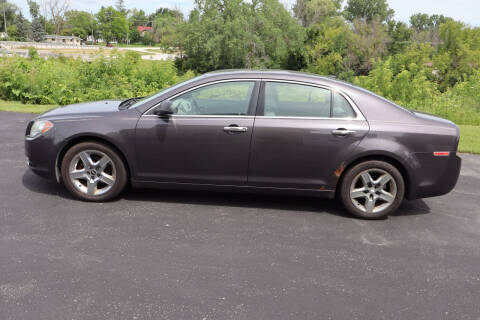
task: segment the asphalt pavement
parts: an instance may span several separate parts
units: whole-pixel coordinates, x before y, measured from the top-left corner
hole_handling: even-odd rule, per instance
[[[23,144],[25,126],[34,115],[0,112],[0,319],[181,319],[250,319],[480,319],[480,156],[464,155],[462,172],[456,189],[446,196],[404,203],[395,215],[383,221],[365,221],[349,217],[335,201],[295,197],[154,190],[129,190],[119,201],[97,204],[76,201],[59,185],[36,176],[26,168]]]

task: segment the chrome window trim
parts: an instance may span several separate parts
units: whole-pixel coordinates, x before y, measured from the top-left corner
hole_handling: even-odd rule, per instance
[[[305,117],[285,116],[257,116],[257,118],[266,119],[286,119],[305,120],[334,120],[355,121],[359,121],[363,119],[348,117],[350,118],[343,118],[323,117]]]
[[[230,118],[234,117],[240,119],[251,119],[255,118],[255,116],[241,115],[177,115],[173,114],[169,116],[171,117],[169,118]],[[158,116],[156,115],[143,115],[143,117],[151,117],[158,118]]]
[[[256,82],[262,80],[258,78],[256,79],[250,78],[243,78],[239,79],[231,79],[219,80],[206,83],[199,85],[181,92],[172,96],[167,99],[171,100],[189,92],[203,87],[220,83],[235,82]],[[253,117],[255,116],[241,115],[170,115],[173,117],[217,117],[231,118],[232,117]],[[164,100],[161,101],[150,108],[145,112],[144,112],[142,116],[153,116],[158,118],[158,116],[153,114],[148,114],[154,109],[161,104]]]
[[[265,78],[237,78],[233,79],[227,79],[214,81],[202,84],[186,90],[172,96],[168,99],[170,100],[194,90],[207,86],[220,83],[233,82],[257,82],[255,81],[274,82],[289,83],[316,87],[334,91],[344,97],[350,105],[356,114],[355,118],[322,117],[296,117],[292,116],[284,117],[276,117],[260,115],[261,116],[235,115],[171,115],[171,117],[194,118],[230,118],[234,117],[239,118],[252,118],[259,117],[267,119],[294,119],[329,120],[362,121],[366,121],[366,119],[361,111],[352,99],[340,89],[331,86],[313,83],[294,80],[273,79]],[[163,100],[156,104],[143,113],[141,117],[153,117],[158,118],[158,116],[153,114],[148,114],[165,100]]]
[[[311,119],[334,120],[340,120],[363,121],[367,121],[363,114],[358,107],[350,97],[342,91],[335,87],[308,82],[305,82],[293,80],[271,79],[266,78],[262,78],[262,81],[267,82],[272,82],[289,83],[294,84],[311,86],[330,90],[339,94],[345,98],[355,112],[356,116],[355,118],[323,117],[300,117],[290,116],[286,117],[264,116],[257,116],[259,117],[271,119],[277,118],[280,119]]]

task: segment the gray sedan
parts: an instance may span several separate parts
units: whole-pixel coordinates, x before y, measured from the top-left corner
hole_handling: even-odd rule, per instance
[[[343,82],[304,73],[281,71],[244,71],[240,70],[209,73],[171,87],[149,97],[128,99],[123,101],[103,101],[64,106],[43,114],[29,123],[26,132],[26,153],[29,167],[39,175],[62,182],[73,195],[85,201],[106,201],[116,198],[129,183],[134,187],[197,188],[216,190],[299,194],[315,196],[337,197],[349,212],[358,217],[373,219],[383,218],[398,208],[404,198],[413,199],[443,195],[453,190],[459,175],[461,160],[456,154],[459,141],[459,128],[451,122],[437,117],[407,110],[370,92]]]

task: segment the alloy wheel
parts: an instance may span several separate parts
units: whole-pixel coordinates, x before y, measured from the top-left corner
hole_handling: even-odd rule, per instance
[[[378,213],[390,207],[395,200],[397,195],[397,185],[395,179],[387,171],[380,169],[368,169],[358,174],[352,181],[350,189],[350,199],[357,208],[363,212],[371,214],[372,213]]]
[[[112,189],[116,181],[116,169],[114,163],[111,158],[101,151],[93,150],[84,150],[75,155],[72,159],[69,166],[69,178],[73,186],[82,193],[91,196],[100,196]]]

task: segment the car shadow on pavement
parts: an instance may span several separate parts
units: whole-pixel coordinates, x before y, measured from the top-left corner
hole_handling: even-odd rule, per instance
[[[343,208],[339,202],[332,199],[284,195],[237,193],[210,191],[173,190],[153,189],[136,189],[128,188],[120,198],[127,201],[158,202],[198,205],[223,206],[290,211],[313,212],[326,213],[341,217],[352,218]],[[54,195],[70,200],[77,201],[62,185],[52,181],[41,178],[26,170],[22,180],[24,186],[29,190],[36,193]],[[420,215],[430,213],[430,207],[422,200],[417,200],[413,201],[404,201],[400,208],[392,216],[396,217],[401,216]]]
[[[62,185],[50,180],[39,177],[29,170],[26,170],[22,178],[22,182],[25,187],[29,190],[33,192],[42,194],[55,195],[66,199],[73,200],[74,198]]]
[[[254,209],[262,209],[288,211],[309,212],[322,212],[343,217],[350,217],[335,200],[310,197],[287,195],[256,194],[252,193],[238,193],[214,191],[206,191],[147,189],[131,189],[123,194],[123,199],[130,201],[148,201],[197,205],[220,206],[245,208]]]
[[[333,199],[287,195],[254,194],[244,193],[235,193],[212,191],[190,191],[143,189],[131,189],[123,194],[123,199],[130,201],[150,201],[202,205],[227,206],[250,208],[296,211],[326,213],[342,217],[353,218],[347,213],[339,202]],[[416,200],[414,201],[404,201],[399,209],[392,216],[404,216],[428,214],[430,210],[429,206],[422,200]]]

